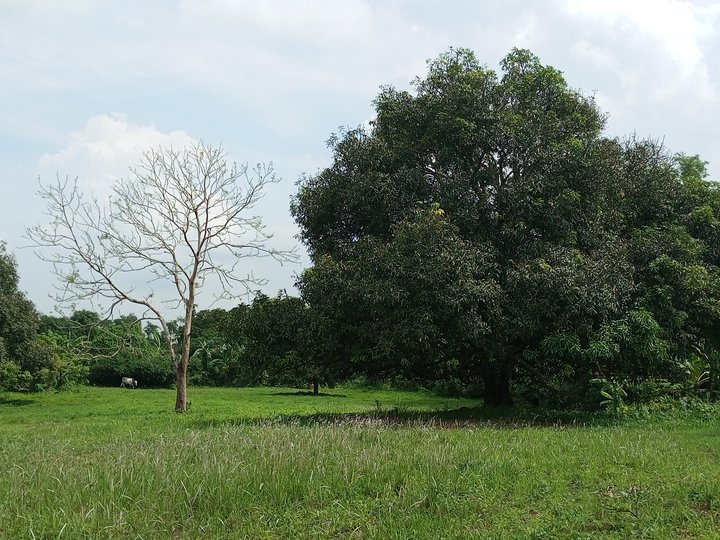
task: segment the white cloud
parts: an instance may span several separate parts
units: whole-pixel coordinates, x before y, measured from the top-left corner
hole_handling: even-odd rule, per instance
[[[57,152],[43,155],[39,160],[38,167],[41,176],[54,175],[77,177],[80,188],[92,190],[98,197],[107,194],[114,180],[127,174],[129,167],[137,164],[146,150],[159,147],[170,148],[181,148],[195,141],[186,131],[161,132],[153,125],[133,125],[129,123],[126,115],[117,113],[98,115],[90,118],[82,129],[71,132],[68,136],[66,146]]]
[[[708,79],[707,54],[716,52],[706,50],[706,43],[718,34],[717,24],[720,19],[720,5],[704,7],[683,0],[589,0],[583,1],[565,0],[565,9],[569,14],[598,21],[605,30],[613,34],[616,39],[605,43],[603,47],[589,45],[587,40],[582,40],[583,45],[575,47],[578,54],[607,67],[608,61],[606,51],[612,50],[622,55],[623,51],[617,48],[620,43],[631,50],[641,48],[644,42],[657,49],[664,63],[651,66],[658,75],[665,75],[662,87],[653,88],[653,96],[659,100],[684,91],[690,82],[694,87],[694,91],[704,93],[706,97],[714,97],[715,93]]]
[[[567,5],[570,12],[580,13],[600,18],[607,23],[618,26],[630,25],[642,35],[651,37],[659,42],[665,51],[673,60],[683,64],[690,72],[703,62],[703,54],[699,42],[701,38],[711,33],[712,26],[700,16],[701,8],[694,7],[691,3],[677,0],[592,0],[590,1],[569,1]]]
[[[720,5],[719,1],[643,0],[623,1],[617,0],[559,1],[567,32],[562,37],[569,42],[569,59],[565,66],[570,77],[596,93],[598,102],[610,115],[608,126],[610,134],[621,136],[636,132],[639,136],[663,140],[671,152],[698,153],[710,162],[710,176],[717,179],[717,167],[720,157],[716,144],[720,114],[720,65],[716,52],[720,43]]]
[[[198,141],[184,130],[163,132],[154,125],[140,125],[131,123],[125,114],[111,113],[98,115],[89,118],[83,127],[68,134],[64,146],[58,151],[41,156],[37,164],[42,180],[51,182],[55,175],[77,177],[79,187],[83,193],[91,193],[100,200],[110,194],[110,188],[116,179],[127,175],[130,167],[139,164],[144,152],[151,148],[169,148],[178,149]],[[287,184],[270,184],[265,191],[269,198],[263,198],[251,212],[261,215],[269,233],[273,235],[269,245],[279,250],[288,250],[298,246],[294,236],[299,232],[288,214],[289,193]],[[268,278],[269,282],[265,292],[273,295],[279,287],[291,290],[294,282],[293,274],[302,267],[294,264],[281,266],[271,259],[254,259],[240,269],[240,274],[251,273]],[[209,279],[206,294],[199,300],[205,308],[221,291],[217,283]],[[158,298],[168,294],[167,287],[161,282],[158,286]],[[142,291],[147,284],[139,282],[130,284]],[[224,307],[233,306],[234,301],[224,303]],[[308,264],[306,256],[302,263]],[[279,206],[278,199],[284,201]],[[40,301],[46,310],[45,303]]]
[[[279,39],[321,42],[334,41],[354,41],[371,31],[372,10],[366,2],[359,0],[345,0],[341,2],[330,2],[323,0],[308,0],[301,2],[294,0],[283,0],[271,2],[263,2],[227,0],[183,0],[179,6],[179,13],[183,18],[195,21],[199,19],[207,22],[216,28],[238,30],[238,25],[253,27],[272,34]]]
[[[520,17],[520,19],[517,23],[513,32],[513,47],[529,48],[531,49],[534,47],[535,43],[541,35],[537,26],[537,19],[533,14],[529,14],[524,17]]]
[[[450,43],[434,43],[437,30],[419,24],[390,5],[354,0],[332,1],[324,0],[255,2],[223,0],[185,0],[165,6],[155,3],[75,2],[69,11],[52,6],[44,13],[45,2],[28,0],[12,9],[14,24],[0,24],[0,77],[28,90],[66,90],[85,91],[97,85],[142,85],[172,77],[180,84],[197,85],[243,99],[270,100],[288,91],[310,91],[317,88],[347,92],[374,92],[380,84],[401,80],[404,84],[416,74],[397,67],[413,63],[419,50],[423,59],[433,56]]]

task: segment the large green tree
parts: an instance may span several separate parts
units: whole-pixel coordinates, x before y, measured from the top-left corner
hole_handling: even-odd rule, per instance
[[[340,355],[375,369],[375,363],[412,374],[418,365],[430,366],[444,358],[439,347],[421,349],[416,342],[440,343],[462,371],[484,380],[486,403],[498,405],[512,402],[510,378],[521,371],[540,386],[560,372],[566,379],[587,380],[614,367],[587,351],[619,347],[616,338],[612,347],[606,342],[624,328],[636,329],[635,349],[663,350],[658,332],[640,330],[658,325],[659,310],[640,301],[649,294],[638,290],[637,274],[645,268],[638,260],[643,231],[672,222],[677,214],[676,197],[684,188],[677,164],[656,143],[632,139],[620,141],[602,136],[605,118],[592,99],[570,88],[559,71],[543,64],[530,51],[514,49],[502,62],[500,75],[479,64],[472,51],[453,49],[430,62],[427,77],[414,81],[415,93],[386,87],[375,100],[376,116],[370,129],[348,130],[330,140],[334,159],[330,167],[304,180],[291,208],[316,266],[303,275],[300,285],[305,292],[326,287],[326,295],[308,295],[311,307],[336,322]],[[418,210],[436,208],[448,226],[426,231],[399,250],[408,227],[417,221]],[[460,320],[469,310],[460,301],[457,318],[449,316],[444,298],[453,296],[452,290],[464,290],[477,316],[471,326]],[[458,275],[442,276],[445,260],[434,250],[445,242],[453,243]],[[393,274],[398,277],[396,284],[408,300],[394,305],[387,299]],[[460,272],[468,260],[484,261],[471,272]],[[413,273],[430,277],[427,283],[412,279]],[[392,346],[376,354],[391,335]],[[695,308],[697,297],[683,295]],[[333,292],[344,300],[326,300]]]

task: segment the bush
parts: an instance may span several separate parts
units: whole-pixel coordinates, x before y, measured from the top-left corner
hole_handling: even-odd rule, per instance
[[[650,378],[637,381],[624,381],[624,387],[627,393],[627,402],[635,404],[646,404],[655,402],[666,398],[675,399],[683,393],[683,385],[679,383],[674,383],[665,379],[659,379]]]
[[[141,356],[136,356],[128,354],[119,354],[113,357],[102,357],[93,361],[90,365],[88,378],[91,384],[107,386],[118,386],[123,376],[131,377],[139,381],[139,385],[145,387],[164,387],[171,386],[174,381],[174,372],[166,356],[157,351],[152,354]]]
[[[251,386],[258,383],[259,377],[255,369],[251,369],[243,364],[244,358],[241,347],[219,347],[213,355],[197,351],[191,356],[188,367],[188,374],[189,380],[193,385],[210,386]]]
[[[20,366],[11,361],[5,361],[0,364],[0,390],[15,391],[25,388],[30,388],[32,381],[32,376],[29,371],[22,370]]]

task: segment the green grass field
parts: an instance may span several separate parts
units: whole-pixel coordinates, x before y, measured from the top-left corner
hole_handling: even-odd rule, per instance
[[[512,417],[486,420],[473,401],[439,397],[425,393],[337,388],[315,398],[289,389],[191,389],[192,410],[186,414],[173,414],[173,390],[125,390],[117,388],[83,388],[76,391],[32,395],[0,394],[0,538],[206,538],[519,538],[720,538],[720,414],[651,421],[628,420],[595,425],[514,422]]]

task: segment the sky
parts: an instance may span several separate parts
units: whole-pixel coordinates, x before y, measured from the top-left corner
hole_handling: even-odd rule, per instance
[[[272,162],[280,182],[269,186],[257,208],[278,249],[298,248],[299,263],[280,265],[270,260],[247,260],[247,271],[267,278],[266,295],[286,288],[291,295],[296,276],[310,263],[288,209],[299,179],[329,166],[331,155],[326,142],[339,128],[360,126],[373,118],[373,100],[382,85],[410,90],[412,78],[425,75],[426,62],[452,47],[472,48],[481,63],[499,71],[499,62],[514,47],[529,48],[545,64],[560,69],[571,86],[593,96],[608,116],[607,135],[620,137],[633,135],[661,140],[671,152],[698,154],[709,163],[710,178],[720,180],[720,1],[644,0],[383,0],[123,0],[0,0],[0,237],[17,259],[22,289],[42,313],[54,311],[52,268],[37,257],[24,237],[26,227],[47,222],[43,201],[37,196],[38,182],[52,183],[57,176],[75,178],[86,189],[102,192],[141,158],[143,151],[151,147],[179,147],[192,140],[223,146],[232,160],[242,163]],[[199,309],[210,307],[211,294],[198,298]]]

